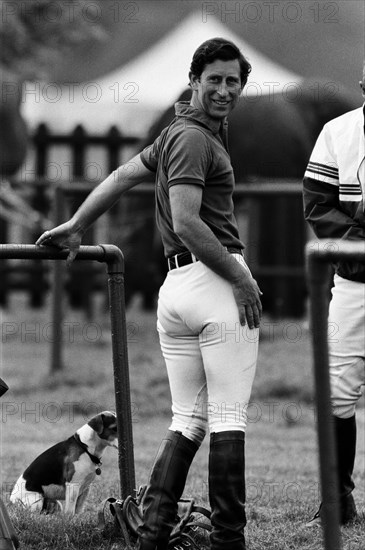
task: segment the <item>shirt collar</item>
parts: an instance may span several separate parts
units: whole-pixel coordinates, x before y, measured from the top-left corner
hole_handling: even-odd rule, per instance
[[[200,110],[190,105],[190,103],[186,101],[182,101],[175,103],[175,112],[176,116],[189,118],[199,122],[211,130],[213,134],[221,134],[226,129],[227,125],[227,120],[222,121],[213,119],[206,114],[203,110]]]

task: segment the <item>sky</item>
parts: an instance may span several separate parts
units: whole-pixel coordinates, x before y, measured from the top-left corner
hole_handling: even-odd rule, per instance
[[[57,81],[81,81],[99,77],[127,63],[152,45],[173,27],[178,26],[185,17],[192,13],[202,26],[214,18],[226,25],[251,45],[288,69],[308,78],[319,78],[344,84],[354,93],[358,94],[358,81],[361,77],[363,61],[365,57],[365,3],[361,0],[337,0],[333,1],[315,0],[241,0],[211,1],[189,0],[139,0],[135,1],[119,0],[83,0],[85,19],[91,24],[101,24],[106,30],[104,41],[89,43],[75,49],[52,69],[51,79]],[[186,40],[189,45],[188,34]]]

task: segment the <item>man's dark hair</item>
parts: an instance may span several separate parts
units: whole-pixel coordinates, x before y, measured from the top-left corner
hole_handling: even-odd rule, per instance
[[[239,61],[241,82],[243,86],[246,84],[248,76],[251,71],[251,65],[243,55],[235,44],[228,40],[223,38],[218,37],[207,40],[198,47],[193,56],[190,69],[191,73],[197,77],[200,77],[206,65],[211,63],[218,59],[225,61],[233,60],[237,59]]]

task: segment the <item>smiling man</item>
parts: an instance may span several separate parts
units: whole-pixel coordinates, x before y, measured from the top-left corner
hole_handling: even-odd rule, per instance
[[[189,75],[192,97],[190,103],[180,102],[175,105],[176,117],[155,142],[141,153],[141,159],[146,167],[156,172],[157,221],[161,233],[170,270],[159,296],[158,325],[161,346],[167,368],[172,396],[173,421],[155,462],[145,500],[145,522],[140,532],[140,550],[165,549],[176,508],[176,503],[182,493],[191,462],[209,426],[210,436],[209,477],[209,493],[212,515],[211,549],[241,550],[245,548],[244,530],[245,522],[244,440],[247,417],[246,413],[256,366],[259,324],[261,315],[260,292],[246,265],[234,215],[232,198],[235,182],[227,145],[227,116],[237,104],[251,67],[235,45],[218,37],[203,43],[194,54]]]
[[[251,69],[250,65],[234,44],[222,38],[214,38],[203,43],[194,54],[189,75],[193,95],[190,103],[176,103],[176,117],[154,142],[128,163],[120,167],[93,191],[69,222],[43,234],[37,243],[70,248],[69,262],[75,257],[86,228],[118,199],[123,192],[154,175],[156,183],[156,218],[163,243],[169,271],[159,294],[157,326],[171,390],[173,419],[154,462],[144,500],[144,521],[139,530],[139,550],[166,550],[191,463],[208,429],[210,433],[209,472],[209,495],[212,512],[211,550],[245,550],[245,432],[247,421],[247,409],[256,367],[258,346],[258,331],[261,315],[260,291],[246,264],[233,210],[234,177],[227,145],[227,116],[236,105]]]
[[[190,74],[190,83],[194,92],[192,96],[191,105],[196,108],[205,111],[207,115],[213,118],[221,119],[227,116],[236,105],[243,87],[240,75],[241,70],[238,59],[225,61],[218,59],[205,67],[203,71],[199,76],[191,71]],[[192,69],[196,70],[193,62]]]

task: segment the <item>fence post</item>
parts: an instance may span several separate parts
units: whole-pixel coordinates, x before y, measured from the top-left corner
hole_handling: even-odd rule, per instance
[[[307,275],[310,297],[310,310],[315,383],[316,391],[316,406],[318,413],[318,438],[320,473],[323,508],[323,525],[325,546],[326,550],[338,550],[342,549],[340,526],[339,495],[336,452],[335,447],[336,441],[330,395],[328,343],[327,325],[328,321],[328,287],[330,271],[330,263],[336,262],[340,259],[347,260],[365,261],[365,243],[359,241],[327,240],[321,239],[317,241],[310,241],[306,246]]]
[[[132,493],[135,488],[135,477],[133,448],[130,444],[133,438],[132,429],[132,420],[130,396],[130,391],[129,370],[123,367],[123,365],[128,365],[127,336],[127,331],[125,311],[124,272],[124,259],[122,255],[119,262],[108,263],[108,281],[112,339],[114,374],[114,382],[116,398],[116,408],[118,423],[118,443],[120,447],[119,458],[119,467],[121,483],[121,493],[123,498]],[[108,250],[119,249],[112,245],[101,245],[105,248],[107,256]],[[122,424],[121,419],[127,420]]]
[[[88,319],[92,318],[91,293],[94,280],[93,271],[88,267],[76,265],[71,268],[70,277],[70,295],[71,303],[76,306],[80,306],[84,308]],[[88,135],[82,125],[77,125],[71,135],[71,139],[73,160],[73,177],[83,179],[85,179],[85,157],[88,141]],[[71,206],[72,214],[76,211],[85,198],[85,196],[79,195],[71,200]],[[89,227],[85,234],[83,241],[87,244],[92,244],[94,241],[94,227]]]
[[[62,333],[64,294],[65,266],[63,262],[58,264],[54,262],[51,273],[52,279],[51,285],[52,315],[52,323],[53,331],[51,347],[51,366],[50,371],[53,373],[63,370],[63,348]],[[54,202],[54,221],[56,226],[64,222],[65,216],[65,205],[64,194],[61,186],[57,185],[55,189]]]
[[[51,134],[47,125],[43,123],[38,126],[33,138],[36,151],[35,168],[35,172],[38,178],[46,178],[48,170],[48,152]],[[41,290],[45,288],[44,281],[44,271],[40,265],[33,261],[32,264],[32,269],[30,273],[30,278],[31,282],[30,287],[30,302],[32,307],[40,307],[43,305],[44,297],[44,292]],[[45,188],[36,184],[31,202],[35,209],[43,212],[45,207]],[[40,235],[35,236],[33,233],[33,241]]]
[[[32,263],[32,267],[30,275],[31,298],[30,303],[31,307],[38,308],[42,307],[44,304],[44,289],[46,286],[46,282],[45,271],[41,263],[34,260]],[[32,194],[30,204],[35,210],[43,214],[48,211],[49,206],[46,194],[46,185],[43,183],[35,186]],[[33,242],[37,240],[40,234],[45,229],[39,224],[39,228],[33,232],[32,240]]]
[[[119,163],[119,153],[121,136],[120,132],[116,126],[112,126],[106,135],[106,139],[108,154],[108,172],[110,173],[118,167]]]
[[[36,161],[35,172],[38,177],[45,177],[47,172],[48,149],[50,141],[51,136],[48,128],[46,124],[43,123],[38,126],[36,131],[33,137],[33,141],[35,145],[36,153]]]
[[[318,423],[317,430],[322,498],[323,520],[326,542],[329,550],[341,550],[339,523],[340,518],[339,511],[339,492],[337,476],[337,463],[336,444],[330,397],[329,364],[327,334],[328,302],[328,283],[330,272],[330,265],[325,263],[313,264],[313,257],[309,257],[308,271],[311,329],[313,343],[314,375],[316,391],[315,395]]]

